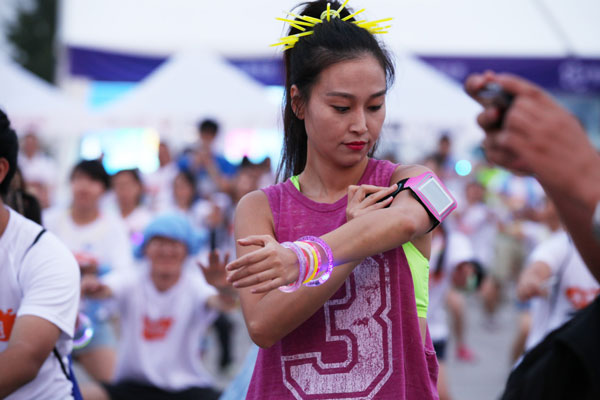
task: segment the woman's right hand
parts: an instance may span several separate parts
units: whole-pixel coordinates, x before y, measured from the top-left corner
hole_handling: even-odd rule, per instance
[[[348,187],[348,202],[346,210],[347,221],[354,219],[375,210],[384,208],[390,205],[394,198],[390,196],[386,199],[380,202],[378,201],[386,196],[393,193],[397,188],[397,183],[389,187],[382,187],[371,185],[352,185]]]
[[[261,248],[246,254],[228,264],[226,269],[229,273],[227,280],[237,289],[260,285],[252,290],[253,293],[264,293],[285,285],[295,282],[298,278],[299,272],[298,258],[293,251],[282,246],[271,235],[254,235],[238,240],[238,244],[242,246],[260,246]]]

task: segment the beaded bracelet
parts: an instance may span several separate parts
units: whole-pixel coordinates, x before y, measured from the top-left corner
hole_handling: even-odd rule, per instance
[[[288,293],[293,292],[299,289],[302,284],[302,280],[306,273],[306,260],[302,253],[302,251],[297,244],[290,242],[284,242],[280,244],[286,248],[291,249],[296,255],[298,259],[299,265],[299,272],[298,279],[294,282],[288,285],[280,286],[279,289],[283,292]]]
[[[304,236],[299,239],[299,241],[307,241],[315,243],[319,245],[327,255],[328,261],[327,269],[324,272],[319,278],[310,282],[306,283],[306,285],[311,287],[318,286],[326,282],[329,278],[332,272],[334,266],[332,250],[327,244],[327,243],[318,237],[314,236]]]

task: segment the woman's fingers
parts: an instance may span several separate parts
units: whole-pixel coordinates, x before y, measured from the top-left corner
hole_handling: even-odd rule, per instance
[[[391,196],[383,200],[375,202],[375,203],[365,208],[364,211],[368,212],[384,208],[391,204],[395,198]]]
[[[275,270],[269,269],[269,265],[258,265],[251,267],[252,271],[251,272],[249,268],[238,271],[234,274],[229,277],[231,280],[233,287],[238,288],[243,288],[257,285],[262,283],[279,277]]]
[[[243,246],[248,246],[255,245],[264,247],[270,240],[274,240],[271,236],[267,235],[252,235],[245,238],[238,239],[237,243]]]
[[[259,262],[263,260],[269,256],[270,252],[262,247],[261,249],[251,252],[233,261],[226,266],[226,271],[232,271],[237,270],[245,266],[254,264]]]
[[[375,191],[369,196],[365,198],[365,205],[370,206],[375,204],[385,197],[393,193],[399,185],[395,184],[391,186],[383,188],[381,187],[376,187],[378,191]],[[391,196],[389,199],[393,199]]]
[[[351,192],[353,196],[352,199],[355,204],[371,205],[387,195],[392,193],[397,187],[397,183],[389,187],[384,187],[372,185],[368,185],[352,186],[352,190],[349,189],[349,195]],[[351,200],[349,196],[349,202]]]

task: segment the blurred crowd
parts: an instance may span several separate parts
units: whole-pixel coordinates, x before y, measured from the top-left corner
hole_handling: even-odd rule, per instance
[[[127,337],[134,333],[123,331],[127,310],[111,307],[96,299],[97,289],[85,276],[110,280],[115,273],[135,270],[141,262],[135,251],[145,245],[144,232],[158,215],[175,214],[185,217],[199,237],[199,251],[186,261],[186,268],[196,271],[199,291],[208,290],[207,277],[198,266],[221,262],[235,253],[232,227],[235,205],[245,194],[274,183],[275,178],[269,158],[256,165],[245,158],[239,165],[230,164],[214,147],[219,129],[217,121],[205,120],[198,124],[198,140],[176,155],[165,141],[158,146],[159,168],[151,174],[143,174],[135,168],[107,174],[100,160],[83,160],[74,165],[69,175],[71,196],[68,205],[57,205],[54,200],[58,185],[55,160],[43,151],[35,133],[22,136],[18,178],[13,180],[12,198],[7,201],[15,209],[40,222],[65,243],[78,260],[84,283],[80,312],[93,328],[93,336],[76,346],[73,356],[91,381],[109,382],[126,367],[123,343],[136,343]],[[458,200],[458,208],[448,221],[434,230],[431,254],[428,323],[440,365],[439,393],[442,400],[451,398],[445,366],[448,341],[453,339],[456,358],[462,362],[474,362],[478,355],[469,345],[466,319],[469,314],[467,297],[475,298],[484,310],[486,330],[498,330],[496,313],[501,303],[515,307],[519,314],[510,358],[516,363],[524,352],[594,299],[600,291],[561,225],[555,208],[537,181],[529,176],[518,176],[487,163],[482,156],[467,176],[457,174],[451,134],[441,132],[436,150],[421,161],[444,181]],[[216,355],[202,383],[222,391],[240,368],[250,340],[242,341],[243,349],[232,349],[241,342],[232,338],[236,335],[247,335],[236,304],[216,308],[216,313],[202,316],[216,341],[208,343],[203,330],[196,339],[201,351],[193,356],[205,360],[209,349]],[[160,335],[162,321],[149,321],[144,330]],[[81,316],[77,336],[86,330]]]

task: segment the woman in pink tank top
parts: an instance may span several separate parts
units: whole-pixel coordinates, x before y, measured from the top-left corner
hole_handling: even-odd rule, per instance
[[[239,202],[235,218],[238,259],[228,265],[229,279],[239,290],[245,321],[252,340],[261,347],[248,393],[248,399],[436,399],[437,362],[425,324],[418,319],[411,273],[402,245],[410,241],[425,257],[429,257],[432,221],[423,206],[406,191],[381,203],[376,202],[393,191],[397,181],[424,173],[426,169],[420,166],[401,166],[371,158],[385,118],[385,94],[393,79],[394,69],[389,57],[370,31],[356,24],[350,10],[337,2],[315,1],[306,4],[290,29],[289,35],[301,33],[302,21],[323,20],[311,28],[314,32],[300,38],[285,50],[286,90],[284,117],[285,135],[282,162],[278,170],[283,182],[260,191],[251,192]],[[305,235],[318,236],[330,246],[336,265],[330,278],[318,287],[302,287],[291,294],[275,289],[296,281],[299,275],[297,254],[279,243],[296,240]]]

